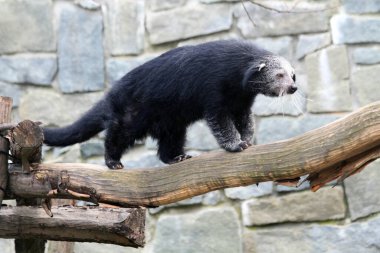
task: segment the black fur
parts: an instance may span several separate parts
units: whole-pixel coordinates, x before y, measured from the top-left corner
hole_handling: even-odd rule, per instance
[[[107,129],[105,144],[106,153],[105,158],[107,166],[111,168],[121,168],[120,158],[125,150],[133,146],[137,139],[141,139],[149,135],[158,140],[158,153],[161,160],[166,163],[178,162],[189,157],[185,155],[183,148],[186,136],[186,129],[188,125],[200,119],[205,119],[221,147],[232,152],[241,151],[252,144],[253,126],[250,109],[255,97],[264,87],[258,68],[263,59],[271,53],[246,42],[232,41],[217,41],[194,46],[181,47],[171,50],[131,71],[118,81],[99,103],[76,122],[69,126],[56,129],[44,128],[45,143],[54,146],[65,146],[84,141],[90,138],[103,129]],[[259,83],[255,87],[255,80]]]

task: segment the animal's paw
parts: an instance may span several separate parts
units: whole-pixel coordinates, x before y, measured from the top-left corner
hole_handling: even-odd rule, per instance
[[[123,164],[119,161],[113,160],[106,160],[106,165],[107,165],[109,169],[116,170],[122,169],[124,168]]]
[[[172,164],[180,162],[190,158],[192,158],[192,156],[186,154],[182,154],[180,155],[175,157],[168,162],[170,164]]]
[[[243,151],[243,150],[248,148],[250,145],[245,141],[239,141],[241,142],[232,143],[234,144],[225,145],[225,150],[229,151],[230,152],[239,152]]]
[[[241,140],[247,143],[249,145],[247,146],[252,146],[253,144],[253,134],[248,134],[246,135],[242,135]]]

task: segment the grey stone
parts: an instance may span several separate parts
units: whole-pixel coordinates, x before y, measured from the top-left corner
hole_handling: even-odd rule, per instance
[[[225,194],[228,198],[233,199],[244,200],[249,199],[255,197],[259,197],[272,194],[273,188],[273,182],[264,182],[257,185],[259,186],[253,185],[243,187],[239,187],[229,188],[225,189]]]
[[[380,46],[373,46],[369,47],[365,47],[355,48],[353,51],[353,59],[355,63],[359,64],[363,64],[368,65],[373,64],[380,63]]]
[[[140,168],[144,168],[159,167],[165,166],[167,165],[160,161],[157,155],[145,155],[139,159],[135,160],[126,160],[122,159],[122,163],[125,165],[126,169]]]
[[[185,145],[185,149],[193,149],[203,151],[207,151],[212,150],[219,149],[219,146],[215,138],[212,134],[211,131],[205,122],[206,121],[198,121],[191,125],[187,130],[187,139]],[[157,149],[157,141],[148,136],[145,143],[148,149]]]
[[[112,55],[138,54],[142,52],[144,45],[144,11],[145,5],[144,1],[126,0],[112,0],[106,2],[108,8],[106,13],[107,17],[106,31],[107,41],[109,45],[108,49]]]
[[[156,55],[145,55],[141,57],[129,58],[128,59],[112,58],[108,59],[106,64],[107,70],[107,74],[108,82],[111,84],[118,80],[126,74],[135,68],[152,59],[156,57]]]
[[[289,35],[305,33],[322,32],[329,30],[328,20],[329,22],[329,16],[327,11],[322,11],[303,13],[284,13],[280,14],[276,12],[268,10],[254,4],[245,3],[245,6],[248,12],[254,21],[256,26],[253,25],[243,7],[240,3],[234,11],[234,16],[238,19],[237,26],[243,35],[248,38],[271,36]],[[306,3],[297,5],[293,11],[312,10],[320,10],[326,7],[324,4],[316,3]],[[289,7],[281,1],[267,1],[264,5],[277,9],[287,10]]]
[[[268,38],[260,38],[252,40],[255,44],[271,52],[282,56],[289,60],[292,59],[293,55],[292,38],[293,37],[287,36],[282,36],[284,37]]]
[[[68,3],[62,3],[62,7],[59,14],[59,27],[58,31],[59,39],[58,43],[59,69],[58,78],[59,86],[62,92],[66,93],[103,90],[104,86],[104,61],[102,41],[102,34],[103,26],[102,17],[100,11],[89,11]]]
[[[70,163],[81,162],[80,148],[79,144],[74,144],[76,145],[61,148],[59,147],[54,148],[53,150],[53,154],[52,161],[49,162],[68,163]],[[49,161],[49,159],[45,158],[45,160]]]
[[[346,253],[356,253],[360,252],[371,253],[378,253],[380,246],[380,217],[379,216],[364,222],[359,222],[346,225],[321,225],[317,224],[305,225],[291,225],[273,228],[267,228],[251,230],[245,230],[243,235],[244,239],[244,252],[267,253],[289,252],[294,253],[313,253],[317,252]]]
[[[82,157],[86,159],[87,158],[94,156],[99,156],[104,155],[105,148],[104,147],[104,142],[99,140],[100,141],[88,141],[80,144],[80,152]]]
[[[212,208],[210,209],[203,209],[200,211],[187,214],[169,215],[164,215],[160,216],[157,222],[155,236],[153,242],[153,248],[152,252],[157,253],[185,253],[213,252],[224,253],[241,253],[241,235],[239,222],[237,213],[231,208]]]
[[[57,71],[57,60],[56,56],[29,56],[20,55],[16,56],[6,56],[0,57],[0,80],[13,83],[24,83],[40,85],[49,86],[52,82],[55,75]]]
[[[53,13],[52,9],[53,5],[51,0],[30,1],[26,0],[20,0],[18,1],[2,1],[0,11],[0,54],[31,51],[41,51],[48,52],[56,50],[53,26]]]
[[[165,209],[172,208],[187,206],[199,205],[201,204],[211,206],[217,205],[218,203],[222,201],[223,197],[220,191],[214,191],[208,193],[179,201],[175,203],[160,206],[156,208],[149,208],[149,213],[152,214],[156,214],[160,212]]]
[[[380,100],[380,92],[376,92],[379,90],[379,79],[378,74],[380,70],[380,65],[372,65],[374,66],[359,67],[354,70],[351,75],[351,80],[353,93],[356,97],[358,101],[360,106],[363,106],[370,103]]]
[[[335,44],[366,43],[373,42],[380,42],[380,18],[375,16],[362,17],[358,17],[339,14],[332,17],[330,21],[331,25],[332,39]]]
[[[217,149],[219,148],[219,146],[215,138],[212,134],[211,131],[207,125],[205,121],[198,121],[193,124],[188,128],[187,135],[187,140],[185,144],[185,148],[188,149],[193,149],[205,151]]]
[[[296,94],[290,96],[276,97],[270,97],[259,94],[256,98],[253,107],[253,111],[255,115],[260,116],[283,115],[298,116],[302,114],[306,111],[306,99]]]
[[[238,2],[241,0],[201,0],[199,1],[206,4],[210,4],[222,2]]]
[[[380,159],[368,165],[364,170],[357,174],[351,177],[347,178],[344,182],[345,190],[347,198],[351,219],[355,220],[359,218],[367,216],[374,213],[380,212],[380,195],[376,193],[380,192],[380,184],[378,183],[378,179],[380,176]]]
[[[7,96],[12,98],[13,100],[13,105],[12,103],[13,108],[18,107],[20,102],[20,98],[23,92],[21,88],[17,85],[13,84],[4,83],[0,81],[0,92],[1,96]]]
[[[295,118],[279,116],[275,116],[267,118],[263,118],[259,121],[256,138],[258,144],[263,144],[286,139],[299,135],[316,128],[320,127],[338,119],[340,117],[336,115],[311,115],[307,114],[296,119]]]
[[[368,13],[379,13],[380,9],[380,1],[378,0],[359,0],[361,1],[353,0],[343,0],[343,5],[346,12],[351,13],[357,14]]]
[[[334,188],[325,187],[316,192],[306,191],[287,194],[283,196],[273,196],[253,199],[244,201],[242,205],[243,224],[246,226],[261,225],[289,222],[317,221],[341,219],[345,217],[345,213],[346,209],[344,201],[344,195],[342,187],[338,186]]]
[[[303,182],[301,183],[303,184],[296,186],[298,187],[292,187],[281,185],[275,185],[275,188],[277,192],[286,192],[299,191],[307,189],[310,189],[310,185],[309,181],[304,181],[304,179],[308,176],[304,176],[300,177],[299,183]]]
[[[306,56],[306,55],[316,51],[317,50],[325,47],[331,44],[331,38],[330,33],[323,33],[319,34],[305,35],[300,35],[298,41],[297,45],[296,54],[297,59],[301,59]]]
[[[232,13],[231,6],[225,4],[203,5],[190,5],[180,8],[165,11],[149,13],[147,16],[147,28],[149,35],[150,42],[154,45],[202,35],[228,30],[232,24]],[[176,23],[172,21],[176,19]],[[179,20],[178,17],[182,17]]]
[[[158,148],[158,144],[156,140],[149,136],[148,136],[145,141],[145,145],[147,149],[154,150],[156,150]]]
[[[15,251],[14,239],[0,239],[0,248],[2,253],[14,253]]]
[[[222,33],[211,34],[207,36],[203,36],[189,39],[180,41],[178,44],[178,47],[183,46],[191,45],[195,45],[208,42],[220,40],[233,40],[233,39],[237,40],[241,39],[237,34],[233,33],[225,32],[220,32]]]
[[[74,250],[73,253],[81,253],[85,252],[98,253],[104,253],[108,252],[117,253],[142,253],[144,249],[138,249],[116,245],[99,243],[89,243],[75,242],[74,246]]]
[[[101,98],[103,94],[102,92],[84,94],[62,95],[49,89],[38,88],[28,90],[21,99],[19,109],[21,119],[28,119],[42,122],[46,125],[56,125],[61,126],[71,124],[77,119]]]
[[[182,6],[184,5],[186,1],[184,0],[149,0],[149,4],[150,10],[155,11],[159,11],[171,9]]]
[[[101,8],[101,5],[93,0],[75,0],[75,3],[81,7],[89,10],[97,10]]]
[[[308,79],[308,97],[311,101],[307,102],[307,109],[311,112],[329,112],[350,111],[352,108],[352,100],[350,92],[349,77],[350,67],[346,47],[344,46],[335,46],[335,45],[307,56],[305,60],[307,69]]]
[[[217,190],[218,191],[213,191],[202,195],[202,204],[207,205],[213,206],[218,204],[218,203],[222,201],[223,197],[222,193],[221,192]]]

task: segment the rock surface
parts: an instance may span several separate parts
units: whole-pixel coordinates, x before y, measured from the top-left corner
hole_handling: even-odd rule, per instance
[[[58,62],[59,66],[58,79],[60,90],[65,93],[92,91],[102,90],[104,87],[104,60],[102,40],[103,21],[100,11],[88,11],[79,7],[66,4],[64,4],[60,10],[59,16],[58,43]]]
[[[112,55],[126,55],[131,54],[135,55],[141,53],[144,47],[144,27],[145,23],[144,18],[144,12],[145,6],[144,1],[126,0],[112,0],[107,2],[107,14],[106,33],[109,44],[108,49]]]
[[[227,30],[232,26],[232,11],[230,5],[220,4],[216,4],[214,5],[190,5],[179,9],[175,9],[159,12],[150,13],[147,17],[146,24],[149,35],[150,42],[154,45],[193,37]],[[172,21],[176,19],[176,23]],[[179,19],[176,17],[182,17]]]
[[[289,222],[316,221],[342,219],[345,215],[344,193],[342,187],[337,187],[333,188],[323,188],[315,193],[309,191],[292,193],[283,196],[275,197],[274,196],[248,200],[242,203],[243,224],[246,226],[250,226],[271,224]]]
[[[289,252],[296,253],[331,252],[357,253],[359,252],[372,253],[378,253],[380,246],[380,217],[378,216],[367,222],[359,222],[354,224],[344,225],[320,225],[316,224],[306,225],[295,225],[276,228],[267,228],[251,230],[245,230],[244,235],[244,252],[267,253]]]
[[[376,0],[363,0],[359,1],[355,0],[343,0],[342,2],[344,8],[346,12],[355,14],[372,13],[378,13],[380,10],[380,1]]]
[[[345,188],[351,219],[355,220],[359,218],[365,217],[374,213],[380,212],[380,195],[377,193],[380,192],[380,186],[377,179],[380,177],[380,159],[368,165],[368,166],[360,173],[348,178],[344,182]]]
[[[254,21],[256,25],[254,26],[248,17],[242,5],[238,5],[234,12],[235,17],[238,19],[237,26],[245,38],[250,38],[270,36],[290,35],[294,34],[305,33],[322,32],[327,31],[329,27],[328,24],[329,17],[327,11],[322,11],[298,13],[295,16],[294,13],[279,13],[262,8],[254,4],[245,3],[245,6],[248,12]],[[293,10],[295,11],[310,10],[320,10],[326,7],[320,4],[305,3],[305,5],[298,4]],[[270,7],[281,10],[287,10],[292,7],[279,1],[268,1],[264,4]]]
[[[44,51],[50,52],[56,49],[53,25],[53,4],[51,0],[30,1],[26,0],[12,1],[1,1],[0,15],[1,19],[0,26],[0,54],[6,53],[25,52],[39,52]]]
[[[359,43],[380,42],[380,18],[375,16],[363,17],[350,16],[346,15],[339,14],[332,17],[331,22],[330,20],[331,25],[332,39],[335,44],[346,44]]]
[[[352,89],[354,95],[357,99],[360,106],[363,106],[370,103],[380,100],[380,92],[376,92],[379,88],[379,81],[378,74],[380,70],[380,65],[374,65],[372,66],[364,67],[360,67],[354,70],[351,76]]]
[[[242,187],[238,187],[228,188],[224,190],[226,197],[233,199],[244,200],[249,199],[255,197],[259,197],[268,195],[272,194],[273,188],[273,182],[264,182],[257,185],[253,185]]]
[[[323,33],[319,34],[305,35],[300,35],[299,38],[297,45],[296,51],[296,55],[297,59],[301,59],[307,55],[314,52],[319,49],[323,48],[331,44],[331,38],[330,33]]]
[[[342,46],[332,46],[315,53],[307,56],[305,60],[306,64],[308,80],[308,97],[311,101],[306,105],[309,112],[331,112],[350,111],[352,108],[352,100],[350,92],[350,86],[349,81],[350,69],[346,47]]]
[[[29,90],[22,98],[20,104],[19,111],[21,119],[28,119],[43,122],[44,125],[52,124],[53,125],[64,126],[72,123],[77,119],[100,99],[103,94],[102,92],[98,93],[80,94],[62,96],[58,93],[50,90],[40,88],[38,89]]]
[[[380,46],[374,46],[370,47],[366,47],[356,48],[353,50],[353,59],[355,63],[359,64],[363,64],[368,65],[373,64],[380,63]]]
[[[14,83],[23,83],[34,84],[39,85],[50,86],[57,71],[57,59],[55,55],[42,56],[26,55],[19,55],[17,56],[6,56],[0,57],[0,80],[7,82]]]
[[[265,118],[261,118],[257,128],[257,132],[256,136],[257,144],[263,144],[286,139],[296,136],[311,130],[325,125],[336,120],[340,117],[336,115],[312,115],[308,114],[298,118],[294,118],[281,116],[276,116]]]
[[[240,227],[237,215],[233,208],[222,208],[205,209],[198,212],[193,212],[188,214],[162,215],[158,220],[156,224],[157,228],[153,244],[153,252],[158,253],[179,253],[177,252],[197,253],[202,252],[237,253],[241,253],[241,242]]]

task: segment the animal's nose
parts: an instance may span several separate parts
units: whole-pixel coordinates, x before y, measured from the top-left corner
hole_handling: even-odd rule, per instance
[[[295,93],[297,91],[297,87],[292,85],[292,87],[291,85],[288,89],[288,93],[291,94]]]

